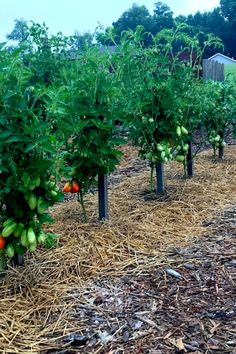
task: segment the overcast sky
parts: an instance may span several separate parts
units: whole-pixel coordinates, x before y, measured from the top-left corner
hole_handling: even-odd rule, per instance
[[[122,13],[131,7],[133,3],[140,5],[145,5],[152,14],[154,4],[157,0],[69,0],[0,0],[1,9],[0,16],[0,41],[4,41],[6,34],[11,32],[14,26],[14,20],[22,18],[27,21],[33,21],[42,24],[44,21],[49,28],[51,33],[56,33],[60,31],[65,35],[73,35],[76,30],[82,33],[88,31],[93,32],[99,23],[106,27],[110,25],[119,18]],[[201,12],[210,10],[219,5],[219,0],[167,0],[162,2],[166,3],[176,15],[194,13],[199,10]]]

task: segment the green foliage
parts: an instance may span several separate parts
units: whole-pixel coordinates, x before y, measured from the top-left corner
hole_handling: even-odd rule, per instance
[[[228,82],[228,80],[233,84],[235,84],[236,82],[236,65],[234,64],[225,64],[224,69],[225,67],[225,78]]]
[[[120,143],[120,139],[117,137],[115,123],[118,109],[119,85],[117,74],[113,67],[109,53],[102,53],[96,48],[91,48],[84,52],[78,54],[77,58],[61,71],[61,80],[60,87],[56,86],[51,88],[50,95],[52,104],[48,109],[51,115],[57,122],[57,135],[64,147],[61,153],[65,163],[65,167],[63,172],[66,178],[72,179],[78,182],[80,186],[80,202],[83,203],[82,198],[85,193],[89,191],[91,187],[97,183],[96,179],[98,175],[106,175],[113,171],[118,163],[121,153],[117,147]]]
[[[45,243],[48,248],[56,245],[55,236],[51,234],[45,235],[42,230],[43,223],[54,222],[46,210],[63,198],[55,182],[62,176],[71,182],[77,183],[78,199],[85,213],[83,195],[95,187],[98,175],[106,175],[115,170],[121,155],[119,145],[123,142],[117,128],[117,123],[124,125],[134,145],[138,147],[140,157],[148,159],[151,166],[151,176],[157,163],[175,160],[182,163],[186,172],[186,158],[188,151],[188,145],[194,131],[201,123],[205,124],[208,138],[214,149],[223,144],[222,133],[229,124],[235,124],[235,87],[229,82],[224,84],[200,81],[199,74],[201,69],[200,62],[206,48],[222,45],[219,39],[211,35],[203,36],[185,23],[171,28],[165,28],[154,35],[141,26],[137,26],[135,31],[129,30],[121,32],[119,39],[120,45],[116,45],[117,33],[109,29],[103,36],[116,46],[114,52],[101,50],[95,45],[86,44],[79,49],[74,38],[68,38],[61,35],[49,36],[47,27],[34,24],[27,28],[27,37],[16,50],[0,50],[0,221],[4,235],[7,239],[8,254],[22,254],[28,249],[33,252],[39,243]],[[168,18],[172,16],[167,7],[157,3],[155,16],[162,14]],[[10,224],[6,226],[2,225],[7,219]]]
[[[45,247],[46,248],[48,249],[57,247],[59,236],[59,235],[49,232],[46,233],[46,238],[44,243]]]
[[[208,139],[214,150],[214,155],[216,154],[216,150],[221,146],[224,147],[225,143],[222,136],[226,129],[230,124],[234,124],[234,122],[236,111],[235,99],[236,95],[235,86],[230,83],[230,81],[226,81],[225,83],[215,82],[210,81],[205,84],[203,88],[205,93],[204,98],[204,105],[205,109],[202,118],[206,128]]]
[[[180,25],[176,30],[166,29],[158,33],[152,40],[152,44],[146,47],[143,39],[145,35],[144,29],[140,26],[134,31],[125,31],[121,38],[121,43],[117,50],[116,57],[120,64],[123,84],[122,88],[125,122],[130,132],[130,137],[135,145],[139,148],[139,156],[149,159],[152,170],[158,162],[168,162],[174,158],[183,163],[186,171],[187,144],[193,132],[200,124],[204,108],[202,104],[202,84],[198,77],[200,68],[199,63],[203,52],[199,45],[199,39],[197,35],[189,36],[186,32],[186,25]],[[219,40],[210,35],[204,46],[219,44]],[[179,51],[173,52],[176,47],[180,47]],[[185,60],[181,59],[184,53]]]
[[[51,218],[47,213],[47,209],[58,201],[62,200],[63,196],[56,185],[57,170],[56,169],[58,145],[54,133],[54,125],[47,114],[46,105],[49,99],[48,90],[48,82],[43,74],[39,58],[42,58],[42,52],[39,48],[41,35],[46,36],[46,32],[38,26],[38,31],[31,55],[23,49],[16,49],[12,51],[1,51],[0,56],[0,155],[0,220],[1,230],[7,239],[6,251],[9,257],[16,253],[22,254],[28,249],[34,252],[39,242],[42,225],[46,222],[52,222]],[[13,217],[12,225],[5,230],[3,223]],[[42,76],[39,80],[36,74],[37,70],[41,70]],[[33,43],[27,43],[28,49]],[[24,62],[27,57],[27,66]]]

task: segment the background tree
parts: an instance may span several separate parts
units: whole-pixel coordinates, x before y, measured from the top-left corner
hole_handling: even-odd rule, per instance
[[[222,14],[228,21],[232,22],[236,22],[236,1],[234,0],[220,0],[220,6]]]
[[[115,22],[113,22],[113,26],[115,27],[118,34],[121,34],[121,32],[128,29],[135,30],[138,25],[142,25],[146,30],[149,30],[150,22],[150,14],[148,10],[144,5],[140,6],[136,4],[133,4],[133,6],[122,14],[120,18]]]
[[[84,50],[87,48],[92,46],[93,44],[94,35],[89,32],[86,32],[82,34],[80,32],[76,31],[73,37],[73,49],[78,50]]]
[[[225,44],[225,49],[226,55],[228,52],[231,56],[236,57],[236,40],[235,36],[236,26],[236,1],[234,0],[221,0],[220,3],[220,8],[222,16],[225,20],[226,24],[226,28],[225,35],[223,39]]]
[[[171,28],[175,27],[174,19],[173,17],[173,13],[169,7],[165,4],[161,2],[156,2],[158,3],[155,3],[154,13],[151,19],[151,31],[154,35],[159,32],[163,29],[167,28]]]
[[[112,23],[113,28],[114,27],[117,38],[119,40],[123,31],[129,30],[135,30],[139,25],[143,26],[143,27],[145,31],[150,32],[151,28],[151,16],[148,10],[144,5],[140,6],[136,4],[133,4],[133,6],[122,14],[120,18],[115,22]]]
[[[24,42],[28,39],[29,35],[28,24],[27,26],[27,21],[21,18],[22,19],[17,19],[16,18],[14,27],[11,33],[7,34],[7,39],[10,40],[16,41],[19,45],[20,44]]]

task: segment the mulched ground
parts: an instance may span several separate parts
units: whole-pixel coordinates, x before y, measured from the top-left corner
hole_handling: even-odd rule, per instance
[[[194,353],[199,354],[236,354],[236,207],[236,181],[235,146],[226,148],[226,158],[222,162],[212,160],[210,151],[203,151],[196,160],[196,177],[188,180],[183,179],[180,165],[171,164],[166,167],[167,193],[162,199],[148,193],[149,170],[147,162],[138,160],[136,149],[126,146],[120,168],[110,177],[110,221],[103,224],[97,222],[96,196],[86,196],[89,218],[89,223],[81,223],[81,212],[76,201],[71,198],[51,210],[57,223],[47,228],[61,235],[58,248],[49,250],[39,249],[36,253],[27,256],[24,267],[14,268],[9,267],[5,278],[0,281],[0,301],[1,305],[0,328],[0,353],[7,354],[68,354],[72,353],[97,354],[172,354]]]
[[[84,329],[78,333],[74,333],[64,338],[61,344],[64,350],[48,351],[44,353],[94,353],[119,354],[124,353],[131,354],[164,354],[203,353],[207,354],[220,353],[236,354],[236,228],[235,217],[236,209],[226,211],[221,219],[213,220],[214,228],[214,233],[205,236],[189,247],[169,249],[161,265],[137,276],[124,276],[117,280],[107,278],[95,281],[84,289],[81,297],[81,292],[70,294],[75,302],[74,320],[79,321]]]

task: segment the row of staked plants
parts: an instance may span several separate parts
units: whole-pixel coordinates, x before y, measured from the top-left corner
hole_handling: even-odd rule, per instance
[[[48,246],[54,245],[56,235],[44,232],[43,225],[53,221],[47,209],[63,199],[63,192],[76,193],[86,222],[86,212],[84,202],[84,195],[96,187],[98,176],[107,175],[116,169],[121,155],[120,145],[128,138],[138,149],[140,157],[149,160],[151,168],[151,189],[153,189],[153,172],[157,164],[175,160],[183,164],[185,174],[187,162],[186,158],[193,133],[200,124],[206,128],[206,137],[216,153],[217,149],[225,145],[223,134],[228,125],[235,125],[235,103],[236,93],[234,87],[227,83],[205,82],[199,78],[201,60],[204,50],[199,49],[200,34],[187,35],[183,25],[174,30],[164,30],[154,37],[145,33],[141,27],[134,31],[124,31],[120,44],[116,45],[114,39],[115,51],[101,49],[96,45],[77,52],[73,51],[73,39],[59,35],[49,37],[47,27],[34,24],[28,28],[28,38],[16,49],[8,48],[3,43],[0,52],[0,245],[0,270],[4,268],[5,256],[13,258],[28,251],[33,252],[41,244]],[[205,47],[221,45],[219,40],[209,35],[205,40]],[[143,40],[150,36],[150,46],[146,47]],[[62,180],[66,182],[62,191],[57,185]],[[121,128],[129,135],[125,138],[120,134]],[[182,55],[188,55],[184,61]]]

